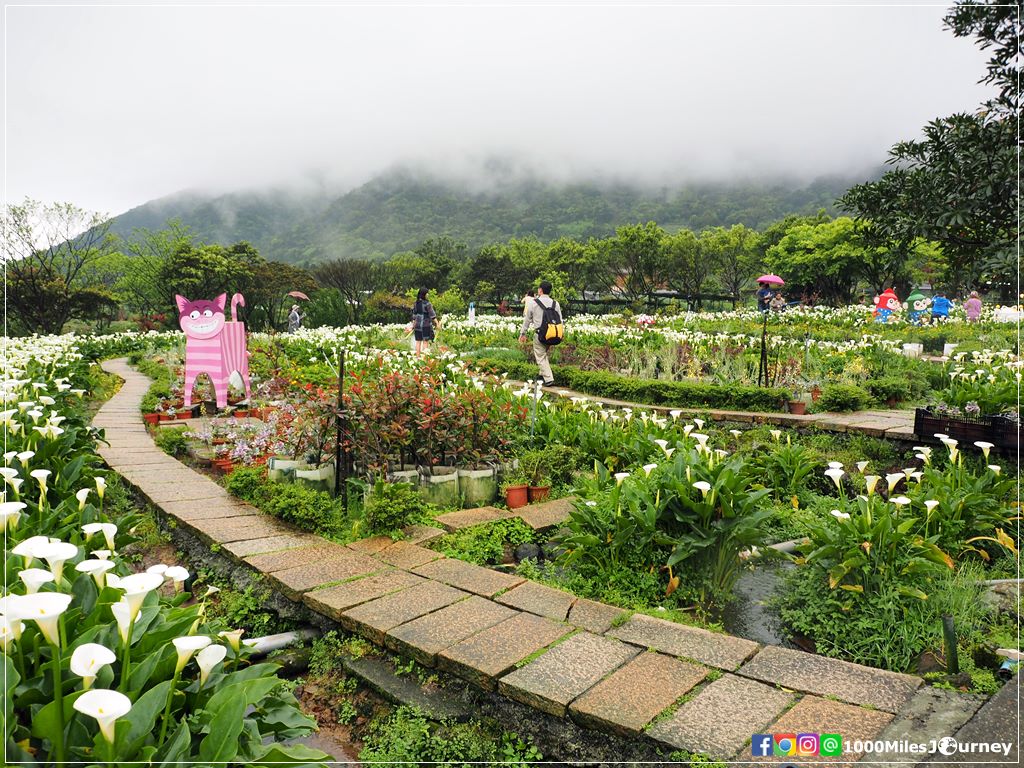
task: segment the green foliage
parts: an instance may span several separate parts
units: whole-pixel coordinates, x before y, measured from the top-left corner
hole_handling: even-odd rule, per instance
[[[890,377],[873,378],[867,382],[867,391],[877,400],[883,402],[891,399],[901,402],[911,399],[913,392],[912,383],[905,377],[888,376]]]
[[[422,499],[415,486],[405,483],[388,483],[378,480],[374,486],[372,493],[364,508],[364,519],[367,532],[371,534],[398,534],[406,525],[431,519],[430,511],[435,508]]]
[[[869,406],[872,401],[871,394],[860,386],[852,384],[831,383],[823,387],[821,396],[817,404],[818,410],[829,411],[853,411],[862,410]]]
[[[458,723],[429,721],[419,710],[402,705],[389,715],[377,717],[372,721],[359,760],[366,762],[387,762],[407,764],[431,763],[447,768],[461,768],[473,763],[526,766],[542,759],[541,752],[515,734],[502,731],[495,726],[479,722]]]
[[[347,518],[340,501],[332,498],[328,493],[294,484],[269,482],[266,478],[265,468],[260,467],[242,467],[228,475],[227,488],[229,492],[258,507],[263,511],[306,530],[328,536],[342,535],[346,527]]]
[[[183,434],[187,431],[187,427],[177,427],[175,428],[162,428],[158,431],[154,442],[162,450],[169,455],[177,457],[186,455],[188,446],[188,441]]]
[[[515,548],[521,544],[534,541],[537,537],[536,532],[520,519],[514,518],[469,527],[441,537],[433,547],[448,556],[480,565],[490,565],[502,562],[507,548]]]
[[[784,443],[780,443],[754,460],[754,464],[760,474],[760,481],[764,486],[772,488],[773,497],[777,500],[786,500],[796,497],[805,503],[809,489],[806,484],[818,468],[812,451],[788,440]]]
[[[267,610],[267,601],[270,595],[270,591],[249,586],[242,590],[237,589],[222,581],[219,590],[207,603],[207,613],[211,619],[219,619],[231,626],[245,630],[247,637],[260,637],[294,629],[294,623],[282,619],[275,613]]]
[[[788,398],[788,391],[778,388],[763,388],[745,385],[725,385],[674,381],[637,379],[602,371],[590,371],[568,366],[552,366],[556,384],[590,395],[647,404],[680,407],[699,407],[761,411],[778,411],[782,401]],[[536,380],[538,368],[534,365],[503,360],[478,359],[474,363],[483,368],[507,372],[510,376],[524,380]]]
[[[328,493],[293,484],[274,484],[273,489],[261,506],[261,510],[306,530],[326,535],[339,533],[344,525],[345,517],[339,501],[333,500]]]

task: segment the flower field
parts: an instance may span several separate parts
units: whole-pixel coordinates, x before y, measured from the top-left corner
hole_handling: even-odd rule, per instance
[[[205,616],[206,596],[191,594],[192,575],[177,565],[134,573],[122,554],[135,541],[131,514],[115,519],[103,506],[107,475],[94,451],[102,435],[86,423],[96,360],[126,355],[154,380],[142,411],[158,415],[158,443],[178,456],[224,469],[229,490],[279,517],[340,541],[399,530],[464,505],[503,503],[498,489],[523,485],[574,501],[562,530],[545,540],[509,527],[495,528],[496,548],[479,538],[445,541],[446,553],[494,565],[506,544],[535,543],[542,555],[522,560],[519,572],[586,597],[687,622],[721,623],[745,572],[785,562],[774,607],[787,634],[823,654],[895,670],[915,671],[926,656],[943,656],[941,616],[954,616],[962,658],[970,659],[970,690],[993,691],[992,652],[1016,644],[1015,616],[982,600],[985,580],[1018,575],[1021,540],[1015,457],[983,439],[966,441],[940,432],[911,447],[862,437],[797,432],[688,417],[681,408],[706,402],[675,402],[676,408],[607,407],[585,396],[549,399],[514,379],[528,366],[512,318],[446,322],[435,354],[416,358],[398,326],[307,329],[287,336],[251,335],[252,399],[209,419],[181,406],[183,338],[177,333],[118,334],[104,337],[38,337],[8,340],[3,356],[5,585],[0,621],[5,667],[5,741],[18,762],[206,761],[315,763],[324,757],[311,749],[275,745],[314,728],[272,665],[255,663],[233,628]],[[789,400],[820,386],[823,404],[860,398],[865,406],[896,397],[953,418],[976,413],[1015,420],[1021,368],[1008,328],[991,317],[977,327],[951,320],[942,344],[959,344],[943,361],[903,355],[903,344],[928,343],[935,329],[871,326],[853,310],[787,313],[773,330],[774,387],[755,387],[761,317],[746,313],[649,318],[579,318],[562,350],[559,370],[600,374],[605,382],[670,381],[710,394],[724,387],[739,407],[772,410],[763,390],[780,390]],[[346,486],[332,486],[340,433]],[[344,390],[338,393],[339,352],[345,351]],[[839,327],[856,341],[826,338]]]

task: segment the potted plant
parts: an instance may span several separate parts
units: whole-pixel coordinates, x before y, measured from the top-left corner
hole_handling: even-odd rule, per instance
[[[787,403],[787,408],[789,413],[795,415],[805,415],[807,410],[807,402],[810,398],[810,394],[804,394],[798,391],[794,391],[792,397]]]
[[[432,466],[420,472],[420,483],[421,493],[428,502],[443,507],[458,506],[459,492],[458,473],[456,467],[446,466]]]
[[[523,454],[521,458],[521,464],[528,483],[528,497],[530,502],[537,502],[546,500],[550,494],[550,480],[547,462],[543,451],[531,451]]]
[[[153,425],[157,424],[160,420],[160,413],[156,412],[151,413],[144,413],[143,416],[144,422],[148,425]]]
[[[504,496],[506,504],[509,509],[515,509],[528,505],[528,485],[526,475],[520,470],[513,470],[507,477],[501,487],[501,491]]]

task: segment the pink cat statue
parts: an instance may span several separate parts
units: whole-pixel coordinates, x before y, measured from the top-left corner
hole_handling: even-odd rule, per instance
[[[226,293],[219,295],[214,301],[202,300],[191,301],[178,294],[175,298],[179,313],[179,323],[186,336],[186,348],[184,394],[184,404],[186,408],[191,407],[192,392],[197,376],[203,373],[208,375],[215,390],[217,408],[226,408],[229,380],[234,373],[238,373],[243,381],[247,399],[251,397],[246,336],[244,323],[237,320],[237,304],[245,305],[244,298],[240,293],[234,294],[231,304],[232,314],[231,321],[227,321],[225,315]]]

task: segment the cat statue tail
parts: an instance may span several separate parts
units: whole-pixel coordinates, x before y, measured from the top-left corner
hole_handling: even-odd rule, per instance
[[[237,322],[237,307],[240,303],[241,306],[246,306],[243,295],[239,293],[235,293],[232,298],[231,303],[231,318],[232,322]]]

